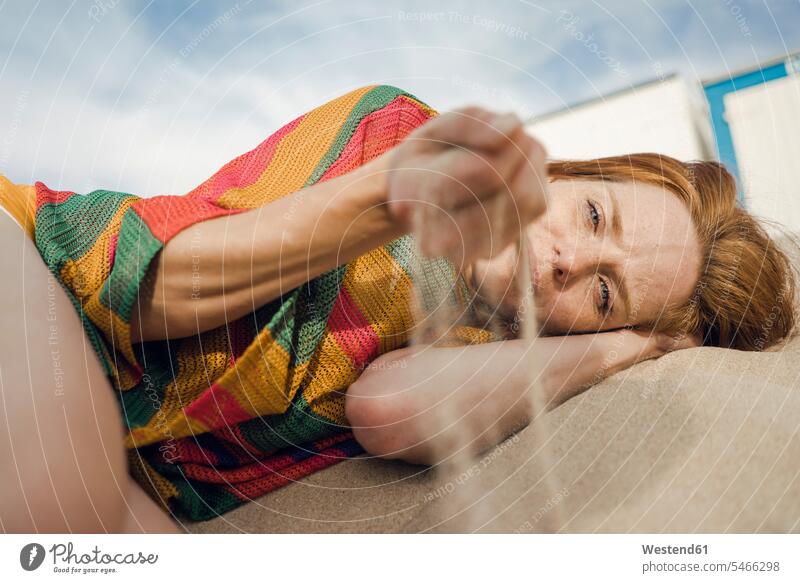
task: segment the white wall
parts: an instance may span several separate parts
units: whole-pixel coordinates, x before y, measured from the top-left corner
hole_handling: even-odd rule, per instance
[[[544,143],[551,158],[587,158],[639,152],[655,152],[665,154],[684,160],[709,158],[711,154],[711,131],[704,101],[698,90],[692,89],[678,76],[637,88],[533,121],[528,127],[529,131]]]
[[[745,207],[753,213],[768,219],[776,221],[793,230],[800,232],[800,76],[791,76],[728,94],[724,97],[726,119],[731,129],[739,170],[745,195]]]

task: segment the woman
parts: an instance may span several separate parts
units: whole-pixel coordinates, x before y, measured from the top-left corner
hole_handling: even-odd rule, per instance
[[[454,435],[480,449],[531,419],[527,345],[512,334],[523,305],[513,282],[520,280],[515,240],[529,241],[531,282],[545,334],[532,347],[543,367],[543,385],[552,406],[612,372],[675,348],[697,344],[696,335],[721,346],[759,350],[787,336],[792,326],[792,277],[786,260],[755,221],[736,206],[733,180],[713,163],[684,164],[662,156],[644,155],[546,166],[544,153],[515,117],[470,108],[439,116],[412,96],[389,86],[355,90],[293,121],[253,151],[238,158],[186,196],[145,199],[101,191],[84,195],[6,185],[5,192],[37,201],[19,224],[35,224],[35,243],[50,272],[35,260],[31,240],[4,223],[6,269],[24,276],[3,291],[5,304],[24,308],[4,315],[2,383],[26,390],[3,391],[10,430],[2,439],[2,464],[19,470],[3,477],[2,520],[8,530],[168,530],[171,526],[139,486],[170,509],[204,519],[356,451],[341,440],[341,427],[349,422],[360,445],[372,454],[432,464],[448,454]],[[474,347],[407,348],[416,322],[411,306],[410,273],[423,273],[422,289],[440,290],[467,318],[454,334]],[[124,440],[135,484],[128,479],[106,376],[113,381],[127,431]],[[478,325],[487,313],[507,323],[507,339],[491,343]],[[409,236],[419,209],[430,209],[415,234],[428,259],[418,256]],[[458,425],[436,414],[443,398]],[[67,307],[71,299],[83,319],[85,336]],[[43,304],[54,309],[57,325],[40,316]]]
[[[653,153],[593,160],[549,163],[548,211],[525,230],[532,252],[533,287],[544,337],[535,342],[536,357],[544,364],[542,380],[548,404],[555,406],[611,373],[673,349],[704,344],[747,350],[761,350],[786,337],[794,328],[794,277],[791,264],[754,218],[736,204],[735,179],[715,162],[685,163]],[[413,347],[380,356],[348,391],[347,416],[360,443],[372,454],[432,464],[451,451],[465,422],[474,428],[474,446],[485,447],[532,415],[523,396],[528,385],[525,342],[512,340],[496,351],[492,345],[421,352]],[[520,299],[512,282],[516,249],[510,248],[494,260],[481,259],[466,267],[467,280],[511,321]],[[458,423],[437,423],[437,404],[447,399],[452,410],[463,412]],[[508,371],[501,378],[494,371]]]

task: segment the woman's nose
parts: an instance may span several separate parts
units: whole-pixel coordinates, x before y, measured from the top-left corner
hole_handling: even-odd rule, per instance
[[[588,270],[596,270],[598,262],[595,253],[587,245],[579,249],[575,248],[559,247],[554,248],[553,265],[553,273],[556,281],[562,285],[568,283],[570,279],[584,274]]]

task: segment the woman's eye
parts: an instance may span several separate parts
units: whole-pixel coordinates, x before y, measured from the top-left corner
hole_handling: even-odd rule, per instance
[[[598,211],[597,206],[591,201],[587,201],[589,209],[589,216],[593,226],[595,233],[597,230],[597,228],[600,222],[600,215]]]
[[[610,296],[610,291],[608,285],[606,281],[600,278],[600,309],[603,314],[607,314],[609,310]]]

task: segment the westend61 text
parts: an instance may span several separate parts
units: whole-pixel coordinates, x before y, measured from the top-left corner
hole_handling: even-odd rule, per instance
[[[697,545],[679,546],[664,546],[642,545],[643,554],[670,554],[674,555],[691,554],[701,554],[708,555],[708,550],[707,545]]]

